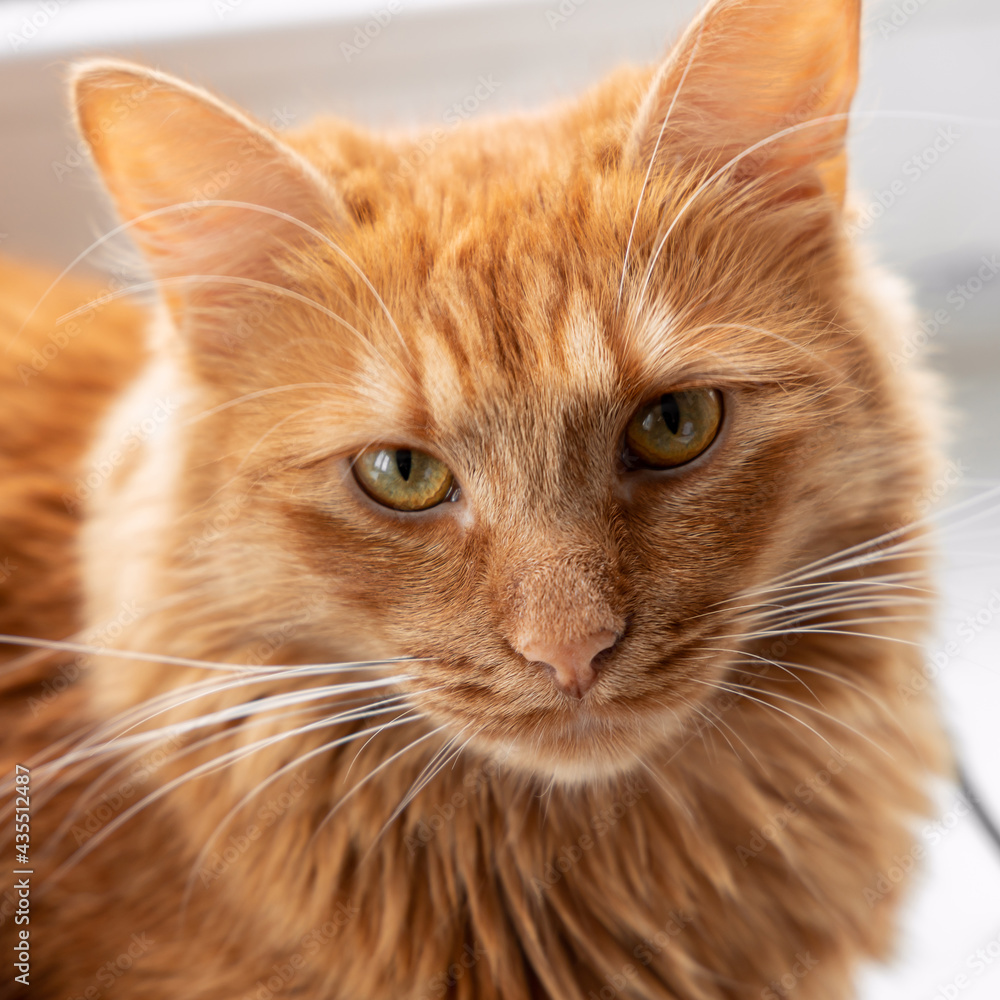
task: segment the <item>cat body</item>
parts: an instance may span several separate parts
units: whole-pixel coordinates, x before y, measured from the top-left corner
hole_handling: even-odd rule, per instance
[[[15,423],[36,428],[37,446],[14,456],[21,481],[47,471],[43,488],[20,493],[26,537],[46,539],[28,578],[11,575],[3,631],[59,639],[77,631],[100,648],[59,698],[39,698],[67,661],[53,658],[7,675],[5,757],[13,764],[41,754],[34,837],[44,846],[31,928],[35,996],[392,998],[455,997],[844,998],[859,961],[888,954],[897,899],[872,887],[910,846],[929,777],[947,762],[933,705],[907,685],[921,669],[930,581],[912,500],[932,481],[939,448],[935,384],[920,369],[893,371],[888,355],[914,322],[901,291],[844,236],[844,128],[856,70],[858,5],[841,1],[769,7],[729,0],[713,4],[659,68],[621,71],[576,102],[539,115],[488,119],[456,131],[417,169],[398,169],[421,138],[376,135],[326,120],[279,139],[204,92],[127,63],[84,64],[74,83],[82,134],[162,289],[153,319],[113,304],[25,390],[4,398]],[[708,400],[721,416],[710,443],[675,468],[644,466],[621,446],[647,401]],[[455,484],[426,510],[386,505],[357,471],[372,451],[446,472]],[[54,312],[51,303],[18,334],[22,359],[45,344]],[[56,444],[46,423],[56,405],[81,407],[71,441]],[[15,336],[29,309],[9,312],[4,339]],[[26,697],[42,704],[36,716],[13,710]],[[106,358],[88,379],[94,343]]]

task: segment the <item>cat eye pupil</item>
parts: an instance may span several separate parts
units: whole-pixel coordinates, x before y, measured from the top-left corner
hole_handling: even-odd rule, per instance
[[[661,396],[660,405],[660,411],[664,422],[673,434],[676,434],[680,426],[680,418],[681,420],[680,408],[675,394],[671,393]]]
[[[705,451],[716,437],[722,416],[722,397],[718,391],[707,387],[664,393],[640,407],[633,416],[626,431],[623,453],[623,460],[627,468],[669,469],[689,462]]]
[[[458,499],[458,490],[451,472],[443,462],[418,449],[375,446],[363,451],[352,459],[351,467],[355,480],[368,496],[383,506],[396,510],[413,512],[426,510],[444,501]]]

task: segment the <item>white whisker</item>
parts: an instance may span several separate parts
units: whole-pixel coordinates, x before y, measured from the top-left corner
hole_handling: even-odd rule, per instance
[[[216,836],[225,829],[240,811],[262,791],[293,769],[336,746],[336,742],[326,743],[295,758],[265,777],[239,799],[216,825],[193,864],[185,895],[185,905],[192,886],[195,871],[201,867],[207,857]],[[387,729],[392,728],[404,721],[418,721],[423,718],[422,713],[412,710],[375,728],[368,742]],[[402,695],[390,700],[395,704],[381,704],[377,707],[367,706],[372,710],[357,718],[370,718],[377,714],[396,711],[408,696]],[[346,721],[356,721],[355,717]],[[314,832],[310,841],[316,836]]]
[[[83,845],[52,874],[50,881],[54,883],[74,865],[78,863],[139,812],[181,786],[201,777],[213,774],[277,743],[328,727],[334,723],[325,718],[260,740],[248,746],[229,751],[159,786],[138,802],[112,820]],[[322,750],[329,750],[370,733],[372,729],[365,729],[334,740],[323,746]],[[338,722],[353,721],[348,718],[339,718]]]
[[[404,350],[409,351],[407,344],[383,300],[370,280],[347,253],[336,242],[316,228],[289,214],[267,206],[242,201],[218,199],[204,199],[163,206],[134,217],[118,225],[92,243],[82,251],[64,268],[43,293],[7,346],[6,353],[28,325],[41,305],[60,281],[79,263],[92,252],[116,236],[144,223],[171,213],[200,208],[237,208],[264,214],[287,222],[312,235],[339,255],[363,282],[390,324]]]
[[[656,160],[663,136],[672,114],[679,95],[683,87],[700,46],[705,21],[702,19],[681,76],[659,129],[640,191],[627,242],[616,304],[616,312],[620,307],[634,234],[643,201]]]

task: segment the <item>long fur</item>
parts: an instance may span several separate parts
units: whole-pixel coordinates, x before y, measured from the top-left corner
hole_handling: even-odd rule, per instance
[[[31,929],[34,997],[143,998],[672,998],[845,997],[859,960],[888,954],[899,893],[872,889],[912,846],[910,827],[947,758],[933,706],[915,687],[933,598],[929,540],[913,509],[938,463],[936,387],[922,370],[894,370],[887,358],[914,324],[903,295],[844,236],[842,141],[856,64],[857,4],[762,5],[717,2],[660,68],[620,71],[578,101],[538,115],[483,120],[430,143],[322,120],[282,142],[197,89],[122,63],[87,64],[76,79],[80,127],[163,292],[155,317],[109,302],[33,376],[24,369],[51,339],[56,319],[102,294],[4,267],[3,514],[0,555],[17,566],[3,582],[0,631],[40,639],[73,638],[90,657],[10,648],[4,680],[4,764],[32,763],[37,870]],[[684,385],[723,391],[725,427],[707,454],[672,473],[623,472],[618,459],[624,426],[646,399]],[[353,481],[351,458],[373,442],[425,449],[448,464],[461,486],[460,500],[412,516],[377,507]],[[523,628],[568,640],[612,623],[622,632],[585,699],[571,699],[514,649]],[[747,111],[724,71],[756,38],[773,56],[741,63],[741,83],[769,96]]]

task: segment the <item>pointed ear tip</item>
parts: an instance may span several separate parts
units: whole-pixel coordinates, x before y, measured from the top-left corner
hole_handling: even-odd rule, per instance
[[[74,62],[70,67],[68,78],[71,105],[76,111],[78,118],[96,94],[129,86],[133,86],[156,76],[155,72],[146,67],[125,61],[111,58],[90,58]]]
[[[104,83],[111,83],[117,80],[130,81],[149,78],[157,75],[155,71],[143,65],[111,57],[93,57],[74,61],[69,68],[69,81],[71,88],[75,91],[81,87]]]
[[[809,0],[808,5],[797,5],[785,0],[770,4],[755,5],[753,0],[709,0],[702,10],[698,20],[707,22],[718,17],[755,17],[761,14],[782,20],[788,15],[795,17],[805,16],[816,21],[839,21],[853,27],[860,24],[862,12],[862,0]]]

